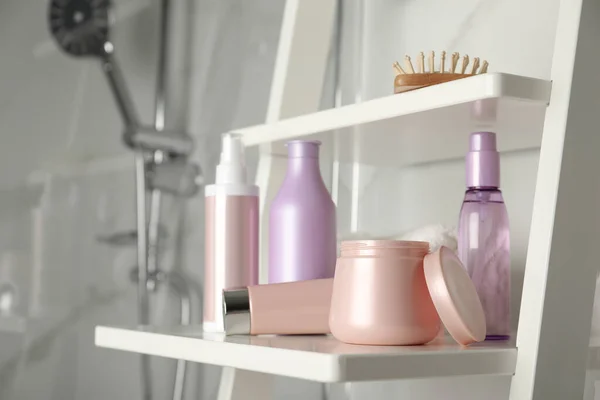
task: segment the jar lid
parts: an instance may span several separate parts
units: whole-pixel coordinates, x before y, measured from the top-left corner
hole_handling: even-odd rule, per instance
[[[453,251],[443,246],[435,252],[427,255],[424,260],[424,270],[426,282],[434,305],[443,323],[450,334],[461,346],[485,340],[486,326],[484,311],[474,285],[461,262]]]

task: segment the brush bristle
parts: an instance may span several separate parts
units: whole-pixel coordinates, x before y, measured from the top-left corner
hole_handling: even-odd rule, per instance
[[[403,74],[443,73],[452,73],[468,75],[482,74],[487,72],[489,64],[485,59],[480,64],[480,58],[475,57],[472,62],[470,71],[467,71],[470,60],[468,55],[462,56],[462,62],[459,69],[460,54],[457,52],[452,53],[450,59],[448,69],[446,66],[446,51],[442,51],[440,56],[439,69],[436,71],[435,62],[435,51],[429,51],[427,58],[427,69],[425,65],[425,52],[420,52],[417,57],[416,72],[409,55],[405,55],[403,68],[398,61],[393,63],[393,69],[398,75]]]

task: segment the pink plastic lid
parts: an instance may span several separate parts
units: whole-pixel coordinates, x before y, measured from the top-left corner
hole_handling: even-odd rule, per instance
[[[439,250],[426,256],[424,262],[424,271],[427,284],[432,300],[441,320],[452,337],[462,345],[466,345],[484,340],[486,333],[486,325],[484,312],[475,287],[462,264],[453,251],[443,245]]]

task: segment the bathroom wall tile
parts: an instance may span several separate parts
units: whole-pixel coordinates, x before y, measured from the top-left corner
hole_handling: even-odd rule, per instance
[[[41,392],[47,399],[139,398],[139,356],[97,349],[93,344],[93,328],[97,323],[134,324],[137,318],[135,288],[129,280],[129,272],[135,265],[135,248],[114,248],[98,243],[97,236],[135,228],[132,158],[124,166],[118,155],[129,156],[121,141],[122,124],[97,60],[72,58],[59,51],[49,35],[46,20],[48,1],[25,2],[10,0],[0,3],[0,43],[4,55],[0,71],[5,78],[0,83],[0,117],[3,121],[0,135],[4,144],[0,160],[0,284],[8,282],[18,289],[18,302],[13,311],[23,322],[21,331],[8,333],[0,320],[0,348],[10,343],[14,350],[6,363],[0,358],[0,380],[3,384],[2,399],[38,399]],[[113,37],[118,57],[142,121],[151,125],[153,118],[158,2],[151,0],[120,0],[116,2],[116,20]],[[170,391],[172,363],[156,359],[153,363],[157,372],[156,391]],[[170,322],[168,310],[155,318]],[[10,386],[12,397],[5,389]]]
[[[50,334],[37,338],[23,350],[23,357],[28,357],[31,351],[45,348],[34,365],[26,363],[20,374],[21,378],[43,382],[37,375],[49,364],[61,370],[60,376],[55,376],[48,389],[56,392],[53,398],[103,398],[107,391],[94,392],[101,383],[123,381],[123,386],[111,386],[120,397],[139,392],[139,379],[133,380],[139,368],[138,355],[110,352],[93,346],[93,328],[98,324],[110,324],[133,325],[137,319],[135,285],[129,281],[129,273],[135,265],[135,251],[133,247],[113,248],[97,242],[98,232],[106,233],[132,229],[134,220],[132,171],[128,170],[119,173],[94,176],[56,178],[52,180],[42,202],[42,242],[43,264],[41,268],[41,285],[35,294],[41,307],[31,318],[48,320]],[[172,372],[172,362],[159,359],[153,361],[154,372],[166,378],[156,380],[155,393],[166,393],[170,387],[169,377]],[[107,369],[101,360],[115,362],[120,358],[125,360],[119,365],[133,372],[126,373],[119,369]],[[173,314],[167,310],[155,315],[156,323],[174,324],[169,317]],[[77,382],[76,388],[67,382]],[[72,370],[70,366],[79,366]]]
[[[139,356],[99,349],[93,345],[93,327],[97,324],[134,324],[137,318],[135,288],[129,280],[130,269],[135,266],[135,250],[131,248],[111,248],[97,242],[97,236],[135,228],[132,162],[121,170],[108,159],[109,168],[89,167],[98,159],[129,154],[121,143],[122,125],[97,61],[70,58],[58,50],[48,35],[46,17],[48,1],[26,2],[10,0],[0,3],[0,43],[4,55],[0,73],[7,78],[0,82],[0,117],[3,121],[0,136],[4,144],[0,159],[0,291],[8,283],[17,290],[18,303],[11,311],[22,321],[21,330],[7,332],[6,320],[0,320],[0,349],[10,345],[11,354],[0,354],[1,399],[38,400],[41,392],[49,399],[139,398]],[[151,125],[153,117],[158,2],[143,0],[118,0],[114,38],[117,54],[142,121]],[[171,389],[173,361],[153,360],[157,398],[165,398]],[[172,301],[155,316],[157,323],[172,323]],[[196,381],[193,370],[188,380]]]

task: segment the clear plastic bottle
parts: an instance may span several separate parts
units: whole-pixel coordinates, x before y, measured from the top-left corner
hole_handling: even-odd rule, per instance
[[[476,288],[485,312],[487,328],[486,340],[500,340],[509,338],[510,334],[510,239],[508,215],[499,186],[500,185],[499,156],[497,151],[495,134],[491,132],[476,132],[470,136],[470,150],[466,158],[467,180],[467,189],[459,218],[458,245],[458,255],[468,272]]]

